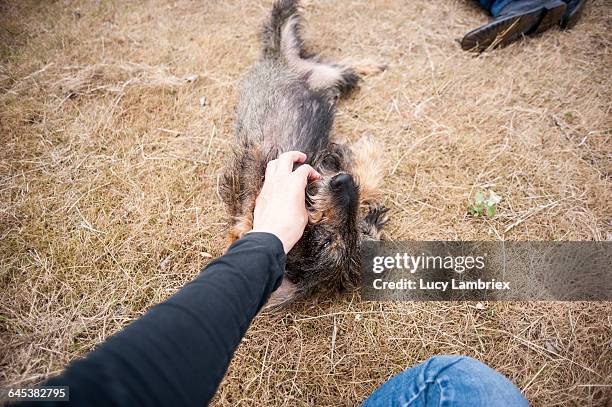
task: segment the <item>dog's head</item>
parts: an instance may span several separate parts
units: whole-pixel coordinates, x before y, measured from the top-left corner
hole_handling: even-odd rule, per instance
[[[352,173],[354,160],[350,150],[333,145],[308,156],[307,162],[321,174],[321,179],[309,183],[306,190],[306,205],[309,220],[301,238],[288,254],[283,282],[280,288],[273,293],[267,308],[289,305],[292,301],[304,298],[316,291],[331,292],[353,287],[358,283],[361,265],[361,244],[363,240],[380,240],[380,230],[386,221],[386,209],[381,205],[372,206],[368,198],[368,183],[363,190],[363,174],[358,178]],[[234,171],[226,175],[223,184],[222,194],[233,216],[233,226],[230,232],[230,240],[234,241],[252,228],[252,207],[263,183],[266,163],[278,156],[276,150],[262,155],[257,149],[244,149],[236,161],[239,165],[233,165]]]
[[[318,289],[331,290],[335,291],[354,285],[358,279],[360,266],[360,238],[358,218],[359,206],[359,187],[351,174],[344,172],[329,174],[323,172],[322,179],[308,185],[306,203],[309,214],[309,221],[301,239],[288,254],[286,266],[286,286],[290,285],[292,289],[281,291],[284,297],[281,302],[285,302],[296,296],[305,296]]]

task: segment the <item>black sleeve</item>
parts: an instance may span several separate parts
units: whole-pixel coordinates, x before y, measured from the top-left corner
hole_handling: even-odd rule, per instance
[[[251,233],[234,243],[224,255],[209,264],[198,277],[165,302],[159,304],[82,359],[71,364],[62,375],[48,380],[46,386],[69,386],[70,405],[119,405],[123,406],[152,405],[166,406],[175,405],[201,406],[210,401],[225,373],[234,352],[254,317],[281,282],[286,258],[282,244],[276,236],[266,233]]]

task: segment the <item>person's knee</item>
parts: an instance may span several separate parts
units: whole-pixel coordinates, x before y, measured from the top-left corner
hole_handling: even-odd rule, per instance
[[[476,359],[469,356],[459,355],[436,355],[431,357],[424,362],[425,363],[432,366],[450,368],[458,364],[463,368],[468,368],[472,367],[475,368],[488,367],[487,365],[480,361]]]
[[[431,357],[422,363],[425,379],[434,379],[441,374],[448,375],[453,374],[453,372],[458,370],[462,371],[466,370],[475,371],[480,371],[489,369],[486,365],[478,360],[468,356],[458,355],[437,355]]]
[[[469,356],[440,355],[429,358],[423,365],[423,373],[422,377],[425,383],[432,384],[436,383],[433,389],[441,393],[435,397],[452,399],[456,401],[474,399],[482,401],[481,405],[488,405],[493,406],[510,405],[525,406],[527,403],[520,391],[510,380],[503,375],[482,362]]]
[[[456,363],[460,361],[467,361],[464,363],[483,363],[469,356],[459,355],[436,355],[427,359],[424,363],[431,363],[445,365],[452,364]]]
[[[505,378],[504,376],[484,363],[476,359],[469,356],[459,355],[437,355],[429,358],[422,364],[424,368],[424,375],[426,380],[434,380],[442,376],[448,377],[468,373],[474,377],[481,376],[483,379],[490,378],[490,380]]]
[[[528,406],[527,402],[516,387],[504,376],[476,359],[467,356],[449,355],[432,356],[424,362],[397,375],[377,389],[362,406],[374,406],[391,404],[396,405],[412,404],[417,405],[437,405],[442,402],[449,405],[467,405],[492,407],[512,405],[521,406]]]

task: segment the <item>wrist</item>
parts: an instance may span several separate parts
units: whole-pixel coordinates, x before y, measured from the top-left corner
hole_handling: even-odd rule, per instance
[[[284,238],[282,232],[281,234],[278,230],[270,229],[258,228],[254,228],[248,232],[246,233],[253,233],[251,232],[262,233],[266,233],[274,235],[281,243],[283,247],[284,253],[286,254],[290,251],[292,247],[291,246],[288,242],[286,238]]]

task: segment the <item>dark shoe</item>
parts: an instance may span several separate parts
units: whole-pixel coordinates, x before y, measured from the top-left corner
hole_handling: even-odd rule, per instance
[[[493,21],[466,34],[460,43],[464,50],[481,52],[487,49],[506,45],[516,40],[522,36],[541,32],[560,23],[566,9],[566,3],[560,0],[517,0],[503,8]]]
[[[561,20],[560,24],[562,29],[571,29],[576,24],[580,17],[586,0],[564,0],[567,6],[566,10]]]

